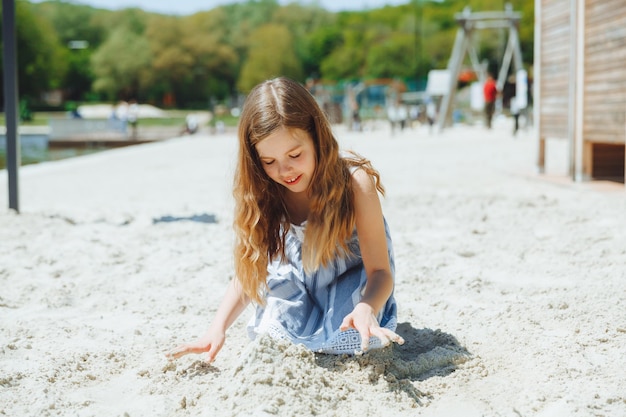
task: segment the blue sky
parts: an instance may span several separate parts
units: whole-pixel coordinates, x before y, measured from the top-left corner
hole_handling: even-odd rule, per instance
[[[159,13],[185,15],[194,13],[200,11],[209,10],[215,7],[226,4],[236,3],[236,0],[180,0],[176,1],[168,0],[74,0],[71,2],[91,5],[98,8],[115,9],[120,9],[128,7],[139,7],[145,10]],[[306,4],[317,3],[327,10],[335,12],[342,10],[362,10],[382,7],[386,5],[397,5],[409,3],[411,0],[300,0],[299,3]],[[293,0],[279,0],[279,4],[286,4],[294,2]],[[42,0],[37,0],[33,2],[38,2]]]

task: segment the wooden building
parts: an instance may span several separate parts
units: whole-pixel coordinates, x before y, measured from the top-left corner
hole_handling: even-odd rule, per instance
[[[546,139],[566,139],[569,146],[569,169],[573,180],[606,179],[624,182],[625,177],[626,111],[626,0],[535,0],[535,119],[539,141],[538,164],[541,173],[545,170]]]

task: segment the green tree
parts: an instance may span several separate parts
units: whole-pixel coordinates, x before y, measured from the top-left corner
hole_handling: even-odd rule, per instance
[[[146,12],[138,8],[128,8],[120,10],[114,11],[103,10],[94,15],[93,19],[94,25],[106,28],[107,36],[121,28],[138,35],[145,33],[148,23],[149,18],[152,16],[159,16],[156,14]]]
[[[153,57],[149,75],[146,82],[153,92],[158,95],[169,93],[174,95],[177,105],[184,106],[194,103],[206,103],[211,96],[222,98],[229,94],[235,82],[235,69],[238,62],[238,57],[233,48],[225,42],[226,32],[226,16],[221,9],[180,18],[164,16],[156,16],[149,20],[145,35],[150,41],[150,47]]]
[[[43,92],[61,87],[62,81],[67,69],[65,50],[60,44],[55,31],[47,20],[33,13],[32,5],[25,1],[17,1],[15,11],[17,62],[18,88],[21,96],[38,99]],[[0,55],[0,64],[4,58]],[[0,29],[3,25],[0,19]],[[2,14],[0,9],[0,18]]]
[[[454,16],[468,6],[474,11],[504,11],[503,0],[446,0],[439,4],[428,0],[411,0],[400,6],[387,6],[373,10],[330,13],[313,1],[304,6],[295,2],[282,7],[277,0],[250,0],[234,3],[190,16],[178,17],[149,13],[136,8],[112,11],[55,0],[32,4],[24,0],[17,0],[20,89],[34,96],[51,88],[62,87],[72,99],[81,99],[90,88],[106,94],[108,98],[144,98],[159,102],[165,93],[173,93],[179,106],[206,105],[210,97],[222,100],[234,94],[239,87],[244,92],[260,81],[274,75],[285,74],[301,80],[304,75],[334,80],[377,77],[424,78],[430,69],[447,67],[458,26]],[[501,62],[507,36],[506,29],[477,32],[473,41],[480,59],[496,63]],[[519,31],[523,58],[526,65],[532,65],[533,45],[534,1],[508,0],[522,15]],[[89,41],[89,49],[70,50],[67,43],[72,40]]]
[[[347,29],[343,31],[341,44],[337,47],[333,49],[331,53],[324,58],[320,66],[322,77],[334,80],[362,77],[366,54],[366,49],[364,46],[364,38],[362,30],[358,29]]]
[[[84,49],[79,49],[71,50],[66,54],[67,58],[66,62],[68,67],[66,75],[63,81],[63,86],[66,93],[66,98],[70,100],[84,100],[91,90],[94,79],[94,75],[90,64],[92,52],[88,47]]]
[[[125,28],[121,27],[113,32],[107,40],[92,56],[92,67],[96,78],[93,87],[95,91],[105,94],[110,101],[118,98],[129,99],[142,97],[141,87],[149,69],[151,60],[150,46],[147,39]]]
[[[92,16],[92,21],[95,26],[105,28],[106,39],[91,55],[91,67],[94,77],[92,88],[96,93],[103,94],[110,100],[119,99],[137,99],[142,100],[147,96],[146,81],[150,72],[151,55],[148,41],[144,35],[149,17],[153,15],[138,8],[129,8],[116,11],[100,10]]]
[[[305,42],[303,62],[306,75],[311,75],[315,78],[319,78],[321,74],[321,64],[325,58],[336,48],[342,44],[342,34],[340,28],[334,25],[330,25],[320,27],[315,30],[305,37]]]
[[[300,62],[295,53],[292,37],[287,28],[283,25],[269,24],[261,27],[252,34],[249,45],[249,53],[248,58],[243,67],[237,85],[238,89],[243,92],[248,92],[257,84],[269,78],[280,76],[287,76],[298,80],[302,79],[302,70]]]
[[[169,92],[177,92],[190,76],[194,62],[194,58],[191,53],[183,45],[184,40],[183,25],[180,17],[164,16],[153,16],[149,21],[146,30],[146,38],[149,39],[149,44],[152,57],[150,71],[147,79],[148,84],[153,83],[157,80],[162,80],[167,86]]]
[[[245,61],[245,56],[248,49],[249,40],[252,33],[258,28],[263,25],[271,22],[272,16],[276,10],[280,7],[276,0],[249,0],[245,2],[235,3],[221,7],[226,14],[229,27],[230,28],[227,41],[238,53],[241,62]]]
[[[87,41],[92,50],[96,48],[104,41],[109,30],[99,22],[98,16],[110,15],[112,12],[93,8],[93,7],[61,1],[47,1],[42,3],[36,3],[32,4],[34,12],[39,16],[49,21],[53,27],[60,41],[63,45],[67,45],[70,41],[79,40]]]
[[[304,74],[318,76],[320,72],[320,63],[323,58],[331,49],[333,39],[339,39],[340,33],[335,26],[335,15],[319,7],[305,6],[295,3],[291,3],[286,6],[278,8],[272,16],[272,23],[283,25],[288,28],[293,37],[295,51],[298,59],[302,65]]]
[[[65,55],[68,69],[62,83],[66,98],[72,100],[83,100],[91,92],[94,75],[90,65],[92,55],[105,39],[110,30],[100,23],[104,18],[100,17],[114,13],[112,12],[98,9],[88,6],[60,1],[47,1],[42,3],[37,3],[32,5],[34,12],[39,16],[49,21],[59,38],[61,45],[69,50]],[[76,41],[80,41],[79,49]]]
[[[390,35],[385,41],[376,43],[369,49],[366,60],[366,68],[365,73],[368,77],[381,78],[391,78],[398,77],[409,78],[415,76],[414,43],[414,36],[411,34],[397,32]]]
[[[226,14],[220,8],[209,12],[197,14],[186,18],[184,22],[183,44],[186,49],[190,51],[194,59],[192,79],[189,85],[190,97],[195,101],[206,101],[208,97],[216,97],[219,101],[231,94],[235,87],[239,62],[239,57],[234,47],[227,42],[228,30],[228,23]]]

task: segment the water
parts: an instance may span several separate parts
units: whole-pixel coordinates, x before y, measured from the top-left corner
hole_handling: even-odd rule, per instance
[[[59,160],[82,156],[99,152],[110,149],[110,147],[100,146],[87,147],[83,146],[82,147],[66,148],[68,147],[58,148],[26,148],[22,147],[21,154],[21,166],[40,163],[42,162]],[[0,169],[6,169],[6,149],[0,149]]]

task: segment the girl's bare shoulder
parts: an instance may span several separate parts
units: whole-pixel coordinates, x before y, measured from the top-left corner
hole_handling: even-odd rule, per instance
[[[374,178],[364,169],[360,167],[356,167],[358,168],[352,170],[352,186],[354,193],[372,194],[370,193],[377,194]]]

